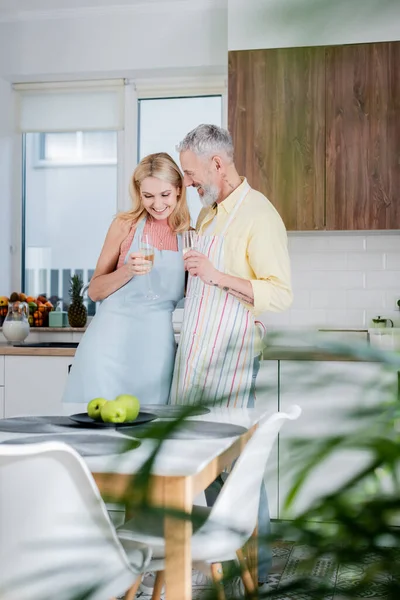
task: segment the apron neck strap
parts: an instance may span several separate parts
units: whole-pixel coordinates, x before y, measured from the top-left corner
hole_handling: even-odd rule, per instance
[[[242,194],[233,209],[223,229],[220,234],[221,236],[225,234],[229,226],[235,217],[238,210],[250,190],[250,186],[246,181],[246,184],[243,190]]]
[[[141,235],[143,233],[145,225],[147,221],[147,217],[144,217],[137,223],[136,232]]]

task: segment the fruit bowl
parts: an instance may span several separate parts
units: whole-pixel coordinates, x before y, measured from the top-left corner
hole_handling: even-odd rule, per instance
[[[112,428],[131,427],[140,424],[146,423],[154,420],[157,418],[154,414],[142,411],[140,411],[136,419],[131,421],[126,421],[119,423],[105,422],[101,420],[97,420],[92,418],[86,413],[79,413],[69,416],[70,419],[82,427],[89,428]]]

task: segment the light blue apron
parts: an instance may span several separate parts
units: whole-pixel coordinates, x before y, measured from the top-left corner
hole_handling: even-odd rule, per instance
[[[144,297],[148,290],[148,280],[146,276],[137,276],[103,301],[79,344],[69,376],[63,398],[63,402],[86,403],[97,397],[104,397],[110,401],[120,394],[134,394],[142,404],[167,404],[173,372],[176,347],[172,323],[172,313],[184,294],[184,267],[180,235],[178,237],[178,251],[162,250],[155,249],[154,265],[151,274],[152,290],[160,297],[154,301]],[[128,254],[139,251],[139,242],[145,223],[145,218],[138,225]]]

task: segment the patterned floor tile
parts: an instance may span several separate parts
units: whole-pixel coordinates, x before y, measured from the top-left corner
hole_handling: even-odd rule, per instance
[[[344,592],[346,587],[358,584],[366,570],[377,558],[373,555],[367,556],[364,565],[352,565],[338,566],[329,554],[314,561],[310,561],[310,551],[307,547],[288,542],[278,542],[273,548],[273,562],[268,584],[275,591],[300,577],[312,576],[316,582],[330,581],[335,587],[335,593],[325,597],[323,600],[345,600]],[[358,596],[359,600],[387,600],[383,594],[384,586],[387,581],[386,576],[381,576],[369,584],[367,588]],[[211,579],[198,571],[193,571],[193,600],[202,600],[209,590],[212,584]],[[293,592],[289,593],[282,590],[282,594],[275,596],[273,600],[310,600],[309,594],[302,592]],[[137,596],[141,600],[151,600],[151,596],[142,594]],[[227,594],[227,598],[239,597],[235,587],[235,594]]]

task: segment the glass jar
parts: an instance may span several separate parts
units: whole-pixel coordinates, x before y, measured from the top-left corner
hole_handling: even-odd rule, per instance
[[[376,328],[380,328],[393,327],[394,325],[392,320],[388,318],[383,318],[379,316],[376,316],[378,317],[372,319],[372,327]]]
[[[30,328],[28,319],[29,315],[29,305],[25,302],[15,301],[17,302],[10,302],[8,308],[8,312],[2,327],[2,331],[6,339],[10,342],[23,342],[29,334]]]

